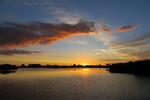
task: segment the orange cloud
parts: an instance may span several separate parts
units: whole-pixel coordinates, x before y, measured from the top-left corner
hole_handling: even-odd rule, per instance
[[[35,22],[31,22],[26,24],[22,24],[10,22],[1,24],[0,27],[0,33],[1,31],[0,38],[0,48],[4,48],[19,47],[27,46],[31,44],[38,45],[38,44],[45,45],[52,44],[53,41],[55,41],[70,37],[74,35],[77,35],[88,34],[92,32],[93,32],[97,33],[94,27],[95,22],[81,21],[78,23],[73,25],[64,23],[58,24],[51,23]]]
[[[103,28],[99,30],[103,31],[101,32],[112,33],[109,29],[108,29]]]
[[[124,26],[119,28],[117,31],[118,32],[127,31],[135,29],[139,27],[140,26],[132,25],[127,25],[129,26]]]
[[[105,28],[106,28],[106,25],[102,25],[104,24],[100,25],[100,27]]]
[[[116,27],[112,29],[108,29],[107,26],[102,24],[101,26],[100,24],[101,29],[99,29],[103,32],[110,33],[116,32],[120,32],[132,30],[138,28],[139,26],[134,25],[122,26],[124,27],[119,27],[119,30],[118,27]]]
[[[102,24],[101,26],[100,24],[101,29],[99,29],[103,32],[110,33],[112,33],[110,29],[107,28],[107,26]]]

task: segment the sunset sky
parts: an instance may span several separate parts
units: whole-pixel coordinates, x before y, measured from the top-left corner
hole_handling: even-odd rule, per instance
[[[43,65],[48,64],[68,65],[77,64],[87,65],[88,64],[102,64],[111,63],[132,61],[144,59],[150,59],[150,0],[0,0],[0,64],[6,63],[19,65],[22,64],[38,63]]]

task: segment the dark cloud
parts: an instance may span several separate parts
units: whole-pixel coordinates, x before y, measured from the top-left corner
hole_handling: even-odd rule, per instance
[[[4,23],[0,25],[0,46],[1,48],[5,48],[18,47],[27,46],[31,44],[41,44],[46,45],[50,44],[54,41],[55,41],[69,37],[70,37],[73,35],[75,35],[88,34],[92,32],[96,32],[94,26],[94,22],[82,21],[79,22],[79,23],[72,25],[63,23],[59,24],[50,23],[36,22],[32,22],[24,24],[15,23],[11,22]]]
[[[38,53],[42,53],[43,52],[35,51],[28,51],[24,50],[10,49],[1,49],[0,51],[0,55],[12,55],[19,54],[30,55]]]
[[[118,32],[127,31],[135,29],[139,27],[140,26],[132,25],[127,25],[129,26],[124,26],[119,28],[117,31]]]

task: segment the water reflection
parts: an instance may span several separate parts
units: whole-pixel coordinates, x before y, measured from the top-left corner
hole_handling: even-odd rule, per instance
[[[0,73],[4,73],[0,75],[0,77],[10,77],[11,75],[12,79],[14,77],[24,78],[29,77],[27,78],[32,77],[55,77],[60,76],[58,77],[65,76],[81,75],[97,74],[101,74],[108,73],[110,72],[106,70],[108,69],[100,68],[62,68],[56,69],[40,68],[21,68],[15,71],[1,71]],[[12,73],[14,74],[9,74]],[[5,76],[2,76],[3,75]]]
[[[1,100],[150,100],[150,85],[149,87],[150,82],[150,78],[148,77],[139,77],[134,75],[128,74],[122,74],[110,73],[105,69],[94,68],[90,68],[85,70],[84,68],[74,69],[39,69],[33,68],[35,69],[18,69],[15,73],[11,74],[1,74],[0,77],[0,90],[0,94]]]
[[[0,71],[0,74],[6,74],[15,73],[17,71],[6,70],[2,71],[4,70]]]

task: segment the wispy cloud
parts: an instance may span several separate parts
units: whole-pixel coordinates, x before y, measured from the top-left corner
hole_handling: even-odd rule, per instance
[[[54,20],[58,21],[60,23],[75,24],[77,24],[80,20],[84,19],[84,17],[77,13],[73,12],[71,12],[64,10],[56,8],[57,9],[55,9],[50,13],[54,15],[55,15],[55,19]]]
[[[113,62],[124,61],[128,61],[130,59],[102,59],[99,61],[104,61],[111,62],[109,61]]]
[[[65,38],[70,37],[73,35],[77,35],[88,34],[92,32],[96,32],[95,28],[94,27],[94,22],[80,21],[79,23],[71,25],[71,24],[62,23],[58,24],[50,23],[36,22],[32,22],[24,24],[14,23],[10,22],[4,23],[0,25],[0,33],[1,31],[0,38],[0,47],[3,48],[18,47],[27,46],[31,44],[44,44],[42,45],[52,44],[53,40],[54,41],[60,40]]]
[[[20,5],[33,6],[40,6],[38,7],[43,6],[50,6],[52,4],[52,0],[3,0],[3,3],[9,3],[13,5]]]
[[[110,34],[100,33],[101,34],[96,34],[92,35],[99,41],[102,41],[105,45],[110,46],[112,45],[112,43],[116,42],[118,38],[119,37],[114,36]]]
[[[137,46],[144,45],[146,42],[147,41],[150,39],[150,34],[147,34],[142,36],[127,42],[121,43],[117,43],[111,46],[116,47],[129,46]]]
[[[149,56],[150,49],[149,51],[150,46],[149,42],[150,38],[150,34],[146,34],[142,36],[134,39],[133,40],[122,43],[120,43],[117,41],[114,42],[113,40],[115,39],[111,38],[110,37],[110,41],[108,38],[103,40],[105,44],[106,42],[108,46],[108,48],[104,49],[98,49],[94,51],[96,55],[100,55],[102,57],[111,57],[109,58],[113,57],[113,59],[118,59],[119,56],[119,59],[133,60],[146,59],[150,59],[150,54]],[[108,39],[109,41],[105,41]],[[115,43],[117,44],[114,44]]]
[[[28,51],[24,50],[10,49],[1,49],[0,51],[0,55],[7,55],[11,56],[12,55],[20,54],[23,55],[21,54],[26,55],[31,55],[39,53],[43,53],[42,52],[36,51]]]
[[[81,44],[87,44],[87,42],[83,41],[77,41],[74,43]]]
[[[147,52],[150,52],[149,48],[150,46],[149,42],[150,38],[150,34],[146,34],[142,36],[137,38],[130,41],[129,41],[122,43],[118,43],[114,45],[112,45],[112,47],[118,54],[123,55],[128,55],[126,56],[130,57],[128,56],[133,57],[141,59],[149,59],[150,57],[149,53]]]
[[[150,52],[149,54],[150,50],[147,50],[139,48],[132,49],[130,48],[131,49],[118,50],[117,52],[121,55],[122,55],[126,54],[128,58],[129,57],[133,57],[139,59],[150,59]]]
[[[95,54],[104,55],[111,56],[113,54],[111,50],[103,49],[98,49],[94,50],[95,52]]]

